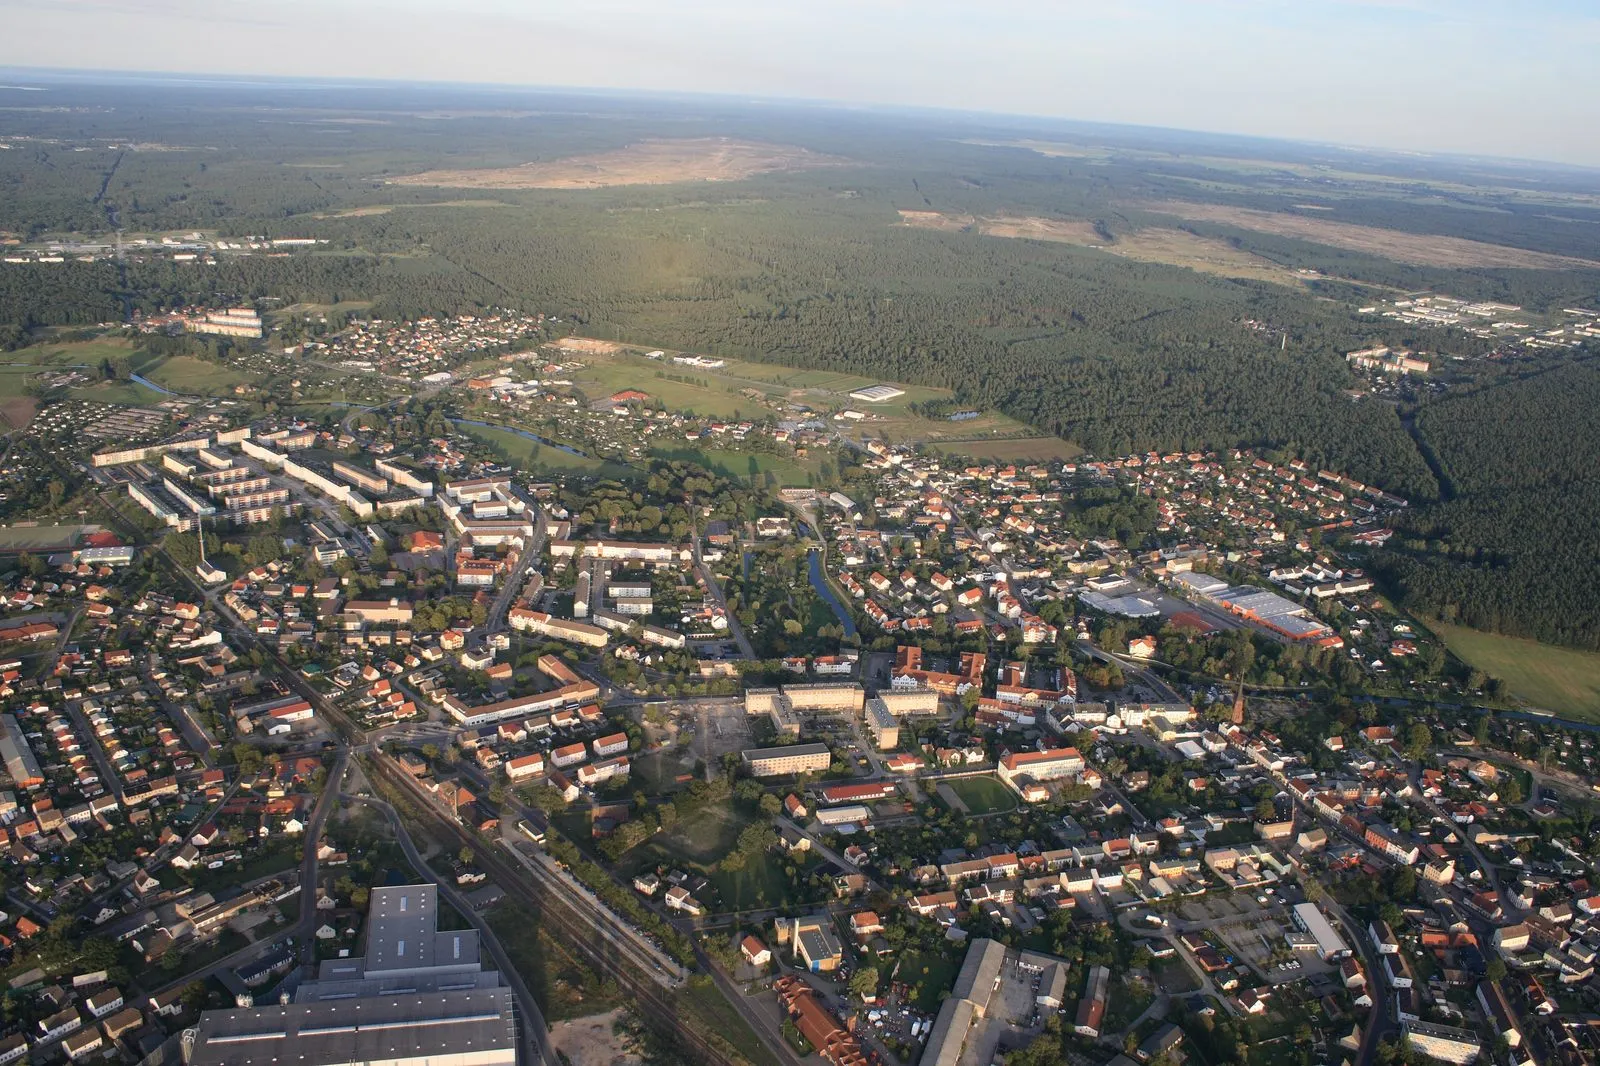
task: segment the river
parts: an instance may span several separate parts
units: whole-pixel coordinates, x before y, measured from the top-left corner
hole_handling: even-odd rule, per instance
[[[136,373],[129,374],[132,381],[156,392],[168,396],[178,396],[179,394],[173,392],[163,387]]]
[[[454,424],[475,426],[508,432],[544,446],[550,447],[580,458],[592,458],[585,453],[571,446],[553,441],[530,432],[516,427],[458,418],[449,420]]]
[[[828,605],[841,624],[846,637],[855,638],[857,634],[857,629],[847,609],[839,601],[826,581],[822,572],[820,549],[813,548],[808,551],[808,566],[810,582],[812,586]]]

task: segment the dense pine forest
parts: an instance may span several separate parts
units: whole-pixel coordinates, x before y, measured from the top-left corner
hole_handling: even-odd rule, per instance
[[[1424,408],[1419,427],[1446,474],[1445,500],[1414,512],[1382,561],[1382,571],[1399,589],[1408,605],[1431,616],[1492,631],[1600,650],[1600,536],[1600,466],[1600,367],[1588,362],[1563,367]]]

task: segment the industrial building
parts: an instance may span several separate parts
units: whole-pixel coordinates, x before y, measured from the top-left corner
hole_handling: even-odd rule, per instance
[[[1314,903],[1304,901],[1293,908],[1293,918],[1298,927],[1317,941],[1319,953],[1324,960],[1332,961],[1348,956],[1351,952],[1351,948]]]
[[[517,1032],[513,995],[495,972],[482,970],[476,930],[437,930],[437,888],[432,884],[373,888],[364,957],[324,960],[315,980],[300,984],[291,1003],[202,1013],[187,1058],[189,1066],[246,1066],[267,1061],[288,1062],[306,1066],[418,1066],[445,1061],[455,1066],[516,1066]]]
[[[1313,617],[1304,606],[1265,589],[1254,586],[1232,586],[1212,576],[1191,571],[1174,575],[1173,584],[1202,600],[1254,624],[1286,640],[1339,646],[1343,643],[1330,627]]]
[[[0,715],[0,758],[15,787],[29,789],[44,785],[44,780],[40,767],[14,715]]]

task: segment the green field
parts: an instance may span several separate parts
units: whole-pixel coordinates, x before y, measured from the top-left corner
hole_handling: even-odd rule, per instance
[[[1052,460],[1068,461],[1082,454],[1082,449],[1065,440],[1055,437],[1026,437],[1009,439],[942,441],[931,446],[932,450],[942,455],[966,456],[976,460],[1012,463],[1048,462]]]
[[[960,962],[939,954],[913,951],[903,955],[894,979],[910,987],[914,1005],[921,1011],[932,1013],[939,1009],[941,995],[952,987],[961,966]]]
[[[132,341],[121,337],[102,337],[94,340],[39,344],[5,353],[0,360],[7,363],[22,363],[42,367],[62,367],[80,364],[93,368],[98,366],[102,359],[131,356],[135,350]]]
[[[170,398],[135,382],[106,381],[90,385],[69,389],[68,393],[72,398],[126,406],[153,406]]]
[[[621,865],[630,876],[637,871],[660,865],[686,862],[707,868],[732,848],[741,830],[751,821],[750,817],[730,807],[702,808],[682,817],[672,831],[659,834],[628,852],[623,858]]]
[[[1511,693],[1535,707],[1575,719],[1600,721],[1600,654],[1567,649],[1460,627],[1437,624],[1431,627],[1445,642],[1449,650],[1465,662],[1504,682]]]
[[[457,425],[459,429],[503,451],[511,463],[526,471],[592,475],[602,477],[623,477],[637,472],[620,464],[593,458],[573,455],[560,449],[542,445],[506,430],[479,426]]]
[[[600,1012],[618,1005],[617,1001],[607,995],[602,979],[574,954],[546,933],[537,914],[520,903],[505,900],[493,908],[487,919],[509,958],[532,992],[547,1020],[556,1021]]]
[[[949,787],[965,802],[971,814],[977,815],[1008,811],[1016,808],[1018,804],[1017,796],[997,779],[991,776],[980,776],[941,782]]]
[[[696,1027],[718,1033],[754,1066],[776,1066],[777,1062],[737,1010],[709,980],[702,978],[692,981],[678,996],[678,1003],[696,1018]]]
[[[758,418],[770,412],[760,404],[738,394],[738,386],[731,382],[716,380],[720,372],[673,366],[665,369],[661,363],[636,357],[621,356],[617,357],[592,357],[587,366],[575,376],[575,382],[591,400],[601,400],[618,391],[634,389],[650,395],[655,404],[672,411],[705,417],[731,419]],[[656,376],[657,372],[690,378],[690,383]],[[709,381],[709,387],[694,383],[702,380]]]
[[[254,377],[227,366],[192,356],[178,355],[152,361],[138,371],[141,375],[161,386],[178,393],[193,395],[218,395],[231,393],[236,385],[254,383]]]
[[[11,551],[30,550],[59,547],[76,543],[78,536],[84,532],[84,527],[79,525],[48,525],[26,526],[19,525],[0,529],[0,550]]]
[[[794,902],[789,879],[776,856],[770,855],[748,862],[739,870],[718,869],[709,875],[718,892],[719,904],[717,912],[739,911],[773,907],[785,907]],[[798,868],[805,869],[819,861],[808,855],[804,858],[793,859]]]
[[[809,485],[816,472],[817,466],[806,460],[770,454],[711,448],[681,446],[652,448],[650,454],[657,457],[694,463],[723,476],[742,480],[749,484],[769,472],[777,479],[777,485],[797,487]]]

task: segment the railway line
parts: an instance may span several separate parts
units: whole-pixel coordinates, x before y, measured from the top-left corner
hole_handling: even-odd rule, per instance
[[[633,997],[630,1006],[655,1028],[666,1031],[698,1061],[719,1066],[748,1066],[749,1059],[715,1045],[683,1022],[677,996],[661,987],[658,978],[619,950],[616,942],[596,935],[594,918],[576,912],[558,893],[543,894],[531,891],[525,864],[513,864],[498,847],[483,847],[482,839],[452,821],[424,795],[419,795],[416,784],[381,754],[368,762],[376,777],[414,801],[432,826],[442,831],[450,840],[475,849],[475,862],[511,895],[534,908],[547,928],[599,972],[616,980]]]

